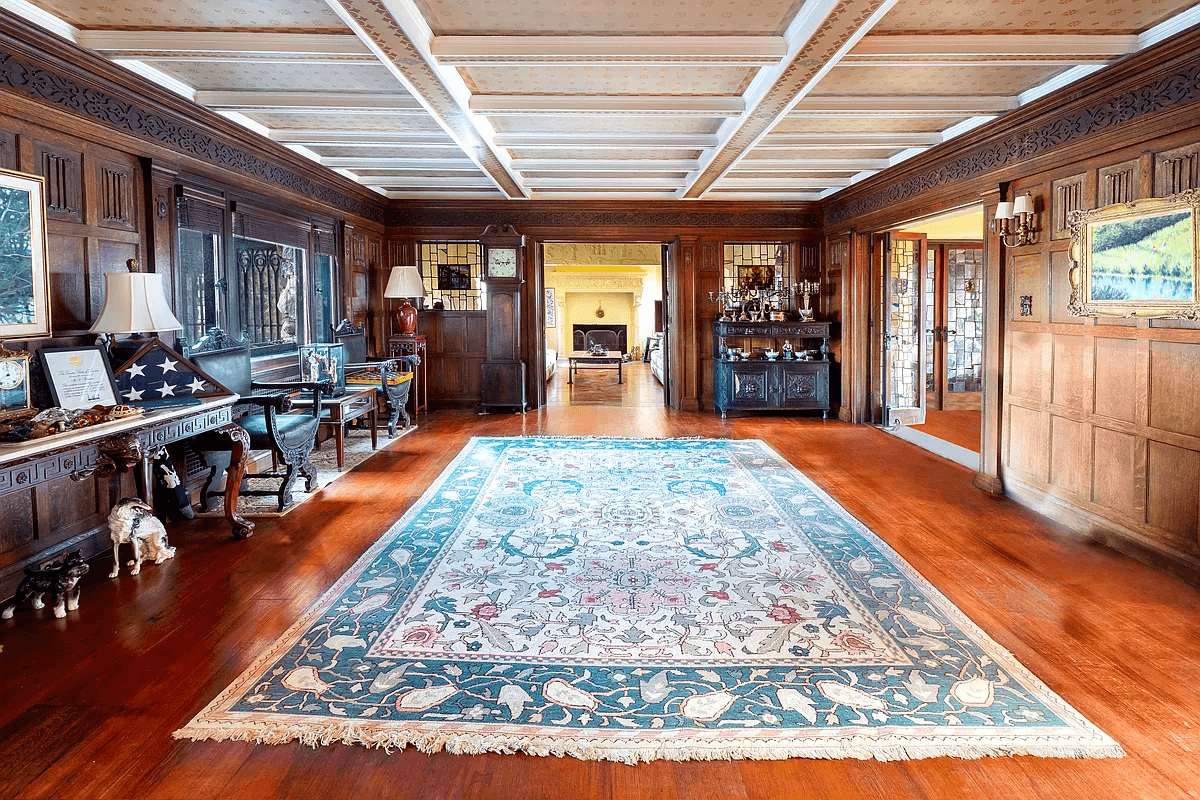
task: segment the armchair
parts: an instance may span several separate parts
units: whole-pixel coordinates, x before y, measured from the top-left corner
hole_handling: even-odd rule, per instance
[[[252,477],[282,479],[277,490],[241,489],[226,482],[225,492],[209,491],[218,469],[214,464],[201,492],[201,509],[206,511],[209,497],[234,492],[250,495],[277,495],[279,512],[286,507],[292,486],[301,474],[305,479],[305,492],[316,489],[316,473],[310,462],[310,455],[315,446],[322,407],[322,395],[332,393],[330,384],[294,381],[264,383],[252,381],[249,345],[235,341],[215,327],[186,351],[186,355],[211,378],[241,397],[234,409],[234,424],[245,430],[250,450],[271,450],[274,462],[282,461],[287,472],[262,473]],[[311,409],[302,414],[289,414],[292,392],[305,391],[313,393]],[[198,450],[231,450],[227,440],[210,437],[197,442]],[[229,478],[236,477],[232,469]]]
[[[407,428],[412,423],[406,408],[412,385],[415,367],[420,364],[420,357],[416,354],[387,358],[370,359],[367,354],[365,330],[344,319],[333,331],[334,341],[343,345],[346,362],[346,384],[361,386],[372,385],[376,386],[376,397],[382,400],[390,411],[388,426],[389,438],[395,438],[398,419],[403,418],[403,427]]]

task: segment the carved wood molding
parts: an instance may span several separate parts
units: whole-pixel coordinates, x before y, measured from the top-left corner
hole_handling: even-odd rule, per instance
[[[388,216],[388,225],[396,227],[462,227],[483,229],[491,224],[509,224],[519,229],[534,227],[715,227],[818,228],[821,223],[819,214],[810,212],[764,211],[665,209],[550,209],[532,208],[519,204],[504,209],[428,207],[393,207]]]
[[[1091,136],[1141,120],[1150,115],[1177,109],[1200,100],[1200,65],[1195,65],[1163,78],[1157,79],[1016,133],[1000,136],[961,155],[954,156],[952,148],[945,161],[854,200],[835,201],[825,209],[826,223],[832,225],[904,201],[935,188],[955,183],[1039,156],[1066,145],[1078,143]]]
[[[169,148],[179,152],[268,182],[298,194],[310,196],[343,210],[376,222],[384,221],[381,206],[342,193],[238,146],[221,140],[182,118],[160,113],[144,105],[119,99],[100,89],[85,85],[8,50],[0,49],[0,86],[75,115],[87,118],[102,125]],[[0,40],[0,48],[7,46]]]

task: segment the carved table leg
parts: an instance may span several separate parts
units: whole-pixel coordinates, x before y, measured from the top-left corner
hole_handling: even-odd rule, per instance
[[[228,424],[214,432],[229,438],[231,442],[230,453],[230,463],[226,474],[225,493],[225,516],[231,525],[233,535],[235,539],[251,538],[255,525],[237,514],[237,506],[241,483],[245,474],[247,458],[250,448],[249,434],[246,430],[235,424]]]

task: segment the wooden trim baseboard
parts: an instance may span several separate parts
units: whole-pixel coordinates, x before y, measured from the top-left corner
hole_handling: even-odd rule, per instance
[[[1138,532],[1079,508],[1066,500],[1010,477],[1005,483],[1005,494],[1022,505],[1059,523],[1091,540],[1146,564],[1171,573],[1190,583],[1200,584],[1200,558],[1173,549]]]

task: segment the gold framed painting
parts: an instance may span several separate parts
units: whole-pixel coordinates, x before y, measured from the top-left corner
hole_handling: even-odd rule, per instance
[[[0,169],[0,340],[25,340],[49,336],[51,331],[47,257],[44,179],[38,176]]]
[[[1068,218],[1072,239],[1070,255],[1072,261],[1069,276],[1072,292],[1067,312],[1075,316],[1097,316],[1200,319],[1200,284],[1197,280],[1196,269],[1200,247],[1197,228],[1197,213],[1200,208],[1200,190],[1191,190],[1173,196],[1140,200],[1092,210],[1071,212]]]

